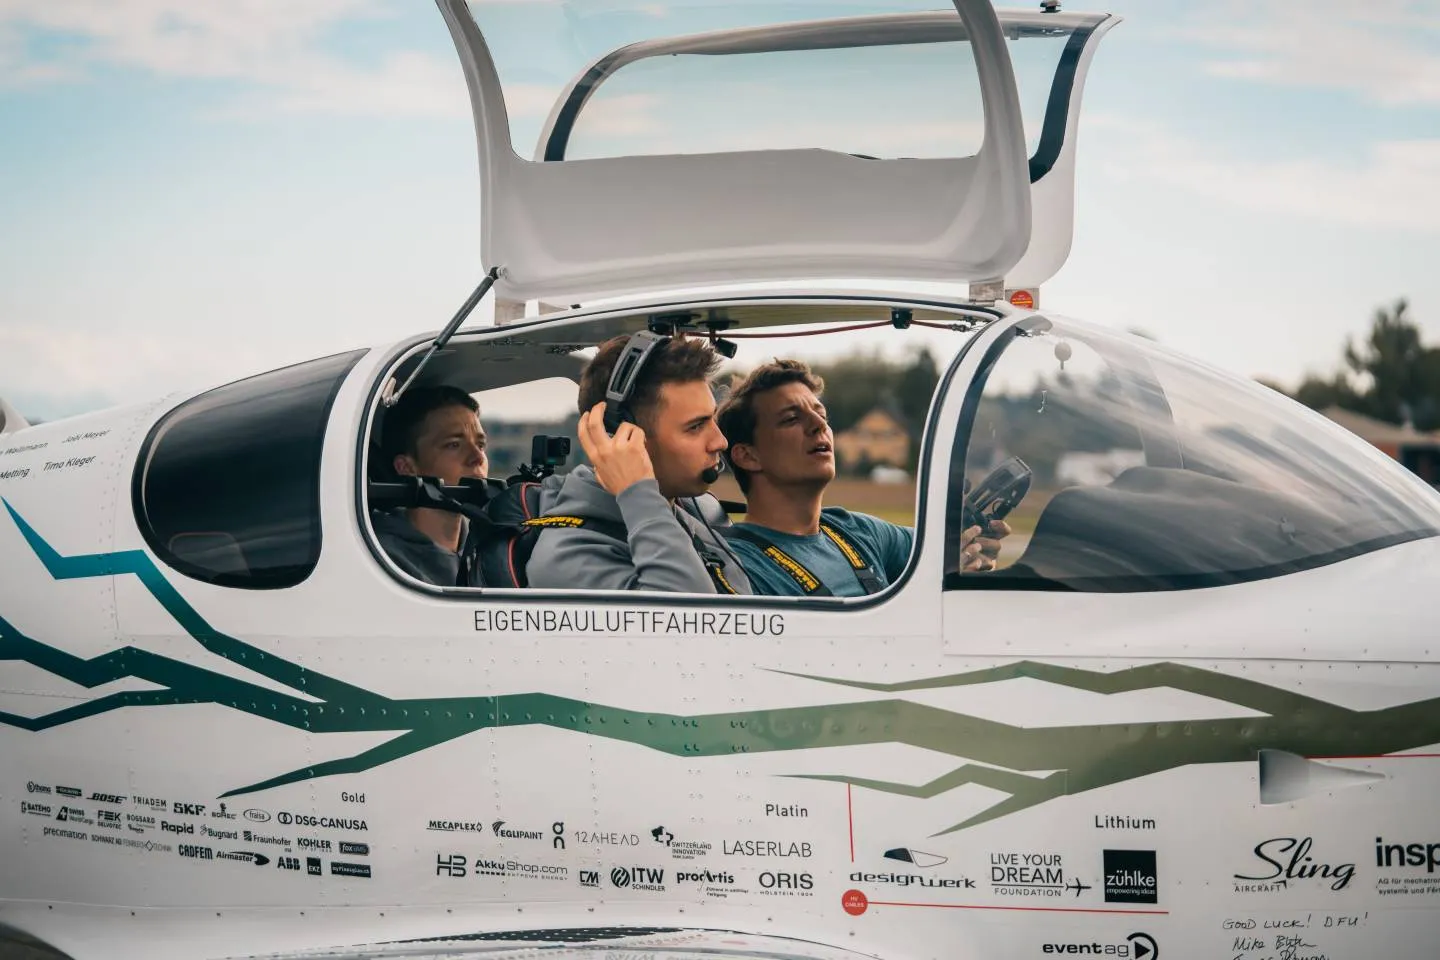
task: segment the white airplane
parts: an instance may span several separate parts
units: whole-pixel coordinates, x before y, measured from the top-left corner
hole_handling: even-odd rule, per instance
[[[585,304],[500,327],[445,331],[311,361],[202,392],[34,426],[0,407],[0,936],[84,959],[237,957],[859,958],[1434,958],[1440,937],[1439,682],[1435,641],[1440,497],[1384,456],[1289,400],[1148,341],[1039,311],[1038,290],[1068,255],[1081,90],[1096,43],[1116,21],[1106,15],[993,11],[984,0],[955,0],[955,10],[808,19],[751,5],[573,8],[440,0],[469,83],[478,137],[487,284],[508,303]],[[947,337],[954,351],[924,422],[909,572],[883,593],[847,600],[425,586],[403,575],[376,544],[369,507],[401,498],[471,509],[497,486],[371,483],[371,436],[394,395],[419,383],[480,391],[576,377],[586,347],[637,330],[710,337],[754,353],[747,336],[814,333],[865,323],[889,338]],[[535,94],[522,67],[542,52],[527,16],[549,16],[591,60],[553,105],[533,162],[514,153],[511,117]],[[948,574],[967,511],[1039,497],[1052,490],[1022,551],[1018,534],[993,572]],[[728,129],[720,122],[789,111],[802,92],[820,104],[790,125]],[[1063,484],[1104,457],[1120,464],[1099,479]],[[949,111],[916,139],[912,120],[933,107]],[[827,115],[822,93],[838,96],[854,117]],[[768,354],[814,341],[762,340]]]

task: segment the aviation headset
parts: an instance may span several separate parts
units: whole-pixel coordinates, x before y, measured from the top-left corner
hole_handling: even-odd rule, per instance
[[[604,428],[612,436],[624,422],[636,422],[630,403],[644,367],[654,353],[673,338],[646,329],[630,336],[614,366],[606,391],[606,411],[604,417]],[[699,477],[705,484],[714,484],[726,467],[723,456],[718,465],[706,468]]]

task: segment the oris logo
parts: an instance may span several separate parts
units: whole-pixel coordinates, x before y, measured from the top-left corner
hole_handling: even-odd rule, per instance
[[[798,890],[808,891],[813,889],[813,874],[806,872],[785,872],[767,871],[761,873],[758,878],[760,886],[767,890]]]

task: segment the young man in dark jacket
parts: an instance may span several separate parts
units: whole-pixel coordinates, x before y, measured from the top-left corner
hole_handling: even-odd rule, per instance
[[[614,367],[624,353],[629,337],[619,336],[604,343],[582,373],[578,397],[579,440],[590,461],[562,477],[547,478],[540,500],[541,516],[567,515],[601,521],[591,526],[547,528],[540,534],[527,568],[531,587],[718,593],[749,593],[748,583],[736,557],[708,526],[678,507],[675,500],[705,493],[718,475],[726,442],[715,422],[716,407],[709,383],[721,359],[704,340],[675,338],[659,343],[642,368],[628,404],[636,422],[622,422],[612,437],[604,426],[606,393]]]
[[[450,386],[409,389],[385,416],[380,454],[398,475],[439,477],[445,484],[457,484],[462,477],[485,478],[488,472],[485,431],[479,420],[479,405],[469,394]],[[457,513],[425,508],[372,512],[372,523],[383,548],[400,568],[415,578],[441,586],[479,586],[478,571],[462,557],[468,522]]]

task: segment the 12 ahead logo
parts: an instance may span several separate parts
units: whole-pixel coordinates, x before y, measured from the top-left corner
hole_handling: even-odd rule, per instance
[[[1049,943],[1042,944],[1042,953],[1049,955],[1107,956],[1132,960],[1158,960],[1160,955],[1158,945],[1154,937],[1141,931],[1129,934],[1123,943],[1104,943],[1097,941],[1087,942]]]

